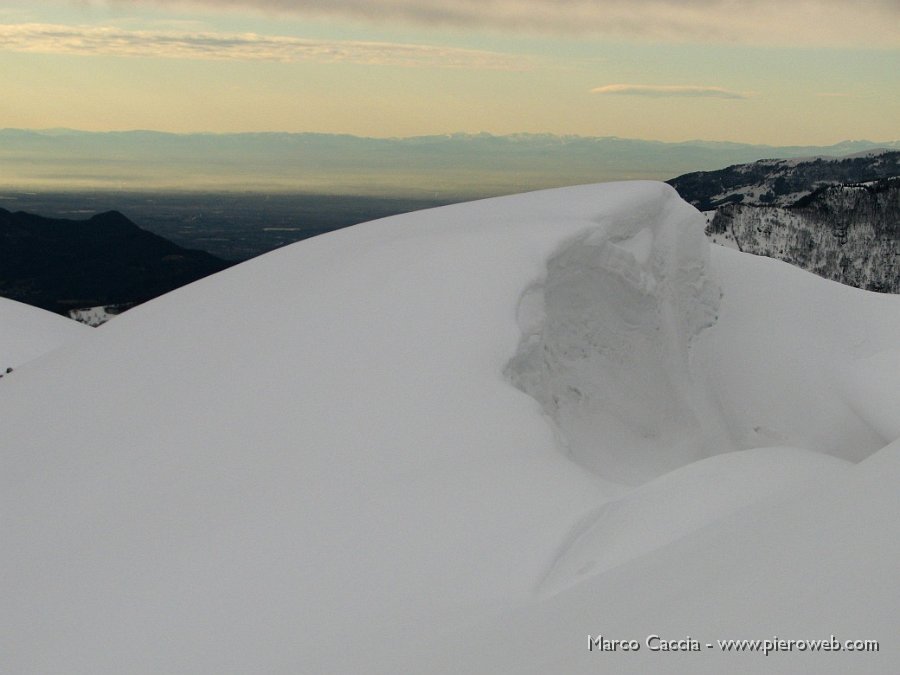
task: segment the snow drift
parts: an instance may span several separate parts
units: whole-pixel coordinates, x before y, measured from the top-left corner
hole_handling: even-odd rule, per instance
[[[69,341],[85,336],[91,332],[86,327],[47,311],[4,298],[0,298],[0,374],[8,368],[14,368],[56,349]]]
[[[602,219],[597,227],[568,242],[549,259],[545,278],[531,286],[520,301],[518,319],[524,335],[517,354],[507,367],[507,375],[519,388],[536,398],[560,430],[566,450],[575,460],[606,478],[628,483],[640,482],[707,455],[728,450],[716,428],[717,419],[703,393],[695,386],[690,372],[689,349],[693,338],[715,322],[720,289],[709,273],[708,250],[702,231],[695,226],[696,212],[674,199],[655,199],[616,217]]]
[[[0,387],[3,517],[0,669],[11,672],[594,672],[598,671],[739,672],[772,667],[760,654],[701,653],[672,658],[649,653],[600,655],[587,650],[587,634],[642,639],[650,633],[715,638],[819,637],[823,632],[884,641],[878,654],[779,654],[784,670],[887,672],[899,655],[890,640],[898,621],[898,503],[900,411],[886,402],[900,380],[894,352],[900,325],[899,299],[848,289],[772,261],[706,247],[701,216],[662,183],[631,183],[574,187],[459,205],[366,223],[287,247],[159,298],[29,365]]]

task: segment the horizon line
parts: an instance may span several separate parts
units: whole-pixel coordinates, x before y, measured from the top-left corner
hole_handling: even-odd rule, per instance
[[[117,134],[142,133],[172,136],[270,136],[282,135],[305,136],[342,137],[362,140],[393,141],[445,138],[467,138],[488,137],[493,138],[548,137],[563,139],[632,141],[668,145],[687,145],[699,143],[777,148],[810,147],[824,148],[856,143],[866,143],[876,145],[882,143],[889,145],[900,143],[900,139],[883,139],[875,141],[863,138],[844,138],[836,142],[820,144],[809,143],[777,144],[758,142],[694,138],[676,141],[670,141],[648,138],[625,137],[613,135],[588,135],[573,133],[539,132],[526,132],[494,133],[485,131],[473,132],[462,131],[404,136],[371,136],[342,132],[249,130],[241,131],[166,131],[155,129],[135,128],[99,130],[82,129],[70,127],[1,127],[0,133],[8,132],[54,133],[67,132],[85,134]]]

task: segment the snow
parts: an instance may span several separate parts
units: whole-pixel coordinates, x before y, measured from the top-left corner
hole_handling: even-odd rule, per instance
[[[668,473],[616,500],[603,504],[577,524],[539,585],[540,594],[552,594],[579,581],[587,575],[593,576],[646,554],[766,497],[787,486],[830,477],[843,469],[848,463],[818,453],[786,447],[773,447],[726,453],[692,463]],[[685,495],[703,494],[703,500],[686,500]]]
[[[897,316],[900,296],[870,293],[828,281],[775,260],[740,253],[714,246],[712,261],[722,280],[723,304],[716,325],[699,336],[693,355],[694,368],[705,380],[704,389],[713,397],[733,441],[742,449],[771,445],[787,445],[814,450],[857,462],[894,439],[885,437],[859,413],[869,409],[868,401],[855,400],[844,381],[846,370],[854,368],[859,360],[896,347],[896,337],[900,332]],[[884,377],[896,379],[898,374],[887,372]]]
[[[703,218],[662,183],[639,182],[573,187],[451,206],[367,223],[285,247],[132,309],[83,340],[71,341],[2,383],[2,587],[0,671],[23,673],[449,672],[892,672],[900,655],[893,639],[900,617],[896,562],[900,555],[900,410],[896,409],[900,299],[839,286],[777,262],[706,244]],[[614,637],[787,638],[881,639],[878,654],[729,654],[703,648],[702,654],[601,654],[587,651],[588,634]]]
[[[655,200],[567,243],[549,259],[545,278],[529,288],[526,305],[530,317],[536,304],[543,305],[541,323],[524,331],[518,352],[507,367],[507,375],[514,384],[536,399],[561,431],[568,453],[578,462],[607,480],[634,485],[710,453],[710,445],[722,444],[709,405],[692,384],[688,353],[690,340],[715,321],[720,295],[718,284],[706,274],[708,251],[701,228],[696,226],[696,212],[680,200]],[[713,418],[713,428],[705,428],[704,420]]]
[[[57,348],[70,341],[84,336],[88,333],[83,326],[53,313],[5,298],[0,298],[0,374],[10,367],[15,368]]]
[[[896,521],[900,500],[900,443],[895,443],[859,465],[799,484],[792,490],[783,490],[749,507],[731,513],[673,543],[552,596],[525,603],[517,610],[461,631],[450,631],[403,658],[408,663],[419,657],[432,673],[510,672],[539,675],[546,672],[685,673],[893,673],[896,668],[896,631],[900,593],[894,580],[900,547]],[[828,639],[832,634],[839,640],[880,639],[879,653],[785,651],[768,654],[719,652],[717,639]],[[702,642],[701,653],[668,654],[649,651],[643,640],[652,633],[671,639],[693,636]],[[637,638],[643,645],[639,653],[589,653],[587,636],[601,634],[611,638]]]
[[[842,383],[846,393],[846,402],[862,418],[878,431],[885,440],[900,438],[900,421],[896,411],[900,397],[900,378],[896,377],[900,370],[900,349],[886,349],[867,357],[856,360],[848,364],[843,374]]]
[[[70,310],[68,313],[69,318],[92,327],[97,327],[109,321],[120,313],[120,307],[115,305],[105,306],[99,306]]]

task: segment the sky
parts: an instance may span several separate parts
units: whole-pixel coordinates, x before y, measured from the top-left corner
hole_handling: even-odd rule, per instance
[[[379,137],[400,137],[461,132],[570,134],[675,141],[698,139],[786,145],[825,145],[851,139],[884,141],[900,139],[900,2],[896,0],[743,0],[134,0],[0,1],[0,128],[70,128],[96,131],[138,129],[178,132],[309,131]]]

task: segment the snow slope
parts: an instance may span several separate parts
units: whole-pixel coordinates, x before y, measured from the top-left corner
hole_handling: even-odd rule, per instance
[[[885,399],[897,392],[900,298],[849,289],[775,262],[706,245],[702,217],[665,184],[641,182],[574,187],[452,206],[367,223],[275,251],[131,310],[84,340],[58,349],[0,387],[2,470],[0,671],[21,673],[464,672],[740,672],[891,672],[900,654],[891,640],[900,619],[898,504],[900,412]],[[826,638],[831,631],[843,639],[881,639],[879,654],[653,654],[599,654],[587,650],[588,634],[640,639],[652,633],[702,638]]]
[[[15,368],[44,354],[70,341],[91,333],[86,327],[47,311],[5,298],[0,298],[0,374],[10,367]]]

